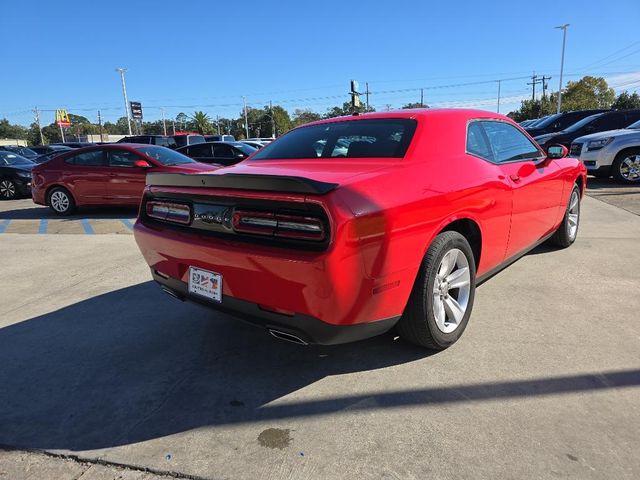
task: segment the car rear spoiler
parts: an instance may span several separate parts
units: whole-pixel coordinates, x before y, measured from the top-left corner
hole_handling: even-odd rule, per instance
[[[255,190],[291,193],[310,194],[325,194],[337,188],[338,184],[319,181],[303,177],[289,176],[242,174],[236,174],[230,173],[217,175],[205,174],[165,173],[149,173],[146,177],[146,185],[153,186],[188,187],[204,187],[230,189]]]

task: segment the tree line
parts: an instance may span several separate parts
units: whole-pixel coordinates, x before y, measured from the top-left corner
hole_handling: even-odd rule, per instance
[[[244,110],[236,118],[214,117],[202,111],[197,111],[190,114],[182,112],[172,119],[149,121],[131,121],[134,134],[143,134],[162,135],[166,131],[169,136],[175,132],[196,132],[202,134],[230,134],[239,139],[246,138]],[[350,102],[346,102],[341,106],[330,107],[323,115],[309,109],[295,109],[291,114],[282,106],[276,105],[259,108],[247,107],[247,114],[249,137],[276,137],[299,125],[325,118],[354,114]],[[36,122],[27,127],[11,123],[6,119],[0,119],[0,138],[27,140],[30,145],[40,145],[43,137],[45,143],[62,142],[60,128],[54,123],[42,126],[42,138]],[[105,122],[101,125],[91,121],[85,116],[69,113],[71,126],[65,130],[65,137],[73,136],[77,137],[102,134],[125,135],[129,133],[127,118],[123,116],[114,122]],[[356,109],[359,113],[376,111],[373,107],[366,108],[362,106]],[[407,104],[402,108],[415,108],[415,104]]]
[[[310,109],[295,109],[291,114],[281,105],[267,105],[262,108],[247,108],[247,114],[249,137],[271,137],[278,136],[297,126],[324,118],[330,118],[355,113],[349,101],[341,105],[328,108],[323,115]],[[131,122],[135,133],[154,134],[164,134],[165,128],[168,135],[177,132],[197,132],[201,134],[229,134],[238,139],[246,138],[244,111],[234,118],[215,118],[202,111],[197,111],[190,114],[182,112],[165,122],[161,120],[138,122]],[[636,93],[621,92],[617,97],[614,90],[610,88],[604,78],[598,77],[586,76],[576,82],[568,82],[563,93],[561,110],[565,111],[602,108],[625,109],[640,108],[640,96]],[[64,134],[78,137],[103,134],[122,135],[128,134],[127,117],[121,117],[115,122],[106,122],[101,126],[82,115],[69,114],[72,125]],[[553,93],[540,98],[522,101],[520,108],[507,115],[517,121],[536,118],[556,112],[557,95]],[[42,141],[38,125],[34,122],[28,127],[11,123],[6,119],[0,119],[0,138],[21,139],[32,145],[39,145]],[[53,143],[62,141],[59,127],[52,123],[42,127],[42,137],[45,143]],[[359,113],[374,112],[375,108],[362,105],[355,110]],[[411,108],[428,107],[419,103],[406,103],[402,108]]]
[[[601,77],[586,76],[577,81],[569,81],[563,91],[561,105],[561,112],[580,110],[601,109],[629,109],[640,108],[640,94],[623,92],[616,96],[614,89],[609,87],[605,79]],[[538,99],[523,100],[519,109],[509,113],[508,116],[518,122],[529,119],[534,119],[557,112],[557,92]]]

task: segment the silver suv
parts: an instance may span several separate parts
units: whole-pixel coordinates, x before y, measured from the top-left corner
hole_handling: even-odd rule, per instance
[[[583,136],[575,139],[571,144],[570,155],[579,158],[585,165],[589,173],[599,178],[607,178],[612,175],[618,183],[635,184],[640,184],[640,120],[623,129],[605,131]]]

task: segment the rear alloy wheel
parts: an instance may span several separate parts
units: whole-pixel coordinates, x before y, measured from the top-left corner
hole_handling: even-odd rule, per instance
[[[9,179],[2,179],[0,182],[0,197],[4,200],[11,200],[17,198],[17,191],[15,183]]]
[[[640,184],[640,149],[633,149],[619,154],[614,161],[612,169],[613,177],[618,183],[631,184]]]
[[[573,189],[570,196],[568,205],[562,223],[551,238],[552,243],[560,247],[564,248],[568,247],[574,243],[577,237],[580,219],[580,189],[578,185],[574,185]]]
[[[49,195],[48,203],[51,209],[56,213],[62,215],[70,215],[75,209],[75,204],[73,199],[67,190],[61,187],[57,187],[52,190]]]
[[[412,343],[435,350],[445,349],[457,341],[466,327],[472,310],[475,292],[475,260],[470,246],[465,237],[458,233],[452,231],[439,234],[429,248],[423,261],[411,295],[404,313],[397,327],[400,334],[404,339]]]

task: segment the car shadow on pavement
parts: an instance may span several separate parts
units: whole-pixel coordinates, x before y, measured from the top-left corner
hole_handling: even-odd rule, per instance
[[[36,206],[26,208],[12,209],[0,211],[0,219],[17,220],[53,220],[51,219],[62,220],[95,219],[112,219],[135,218],[138,212],[136,208],[85,208],[77,210],[73,215],[63,216],[57,214],[47,207],[34,205]]]
[[[424,358],[429,352],[399,342],[390,334],[355,344],[328,347],[296,345],[272,338],[266,331],[190,303],[182,303],[162,293],[154,282],[147,282],[94,297],[41,316],[0,328],[0,445],[28,448],[88,450],[138,442],[204,426],[257,421],[262,418],[260,407],[331,375],[376,369]]]
[[[372,393],[338,397],[278,402],[283,397],[332,375],[378,369],[424,359],[430,354],[397,340],[390,334],[354,344],[329,347],[313,346],[305,347],[272,339],[264,331],[188,303],[184,304],[163,295],[151,281],[98,296],[38,317],[0,328],[0,444],[20,448],[87,450],[124,445],[203,427],[332,414],[344,410],[399,408],[406,406],[564,393],[640,385],[640,370],[522,381],[450,386],[407,391],[385,391],[382,385]]]
[[[604,178],[588,177],[587,184],[587,192],[591,191],[610,190],[626,190],[625,194],[626,193],[640,193],[639,185],[629,184],[624,184],[618,183],[611,178]]]

